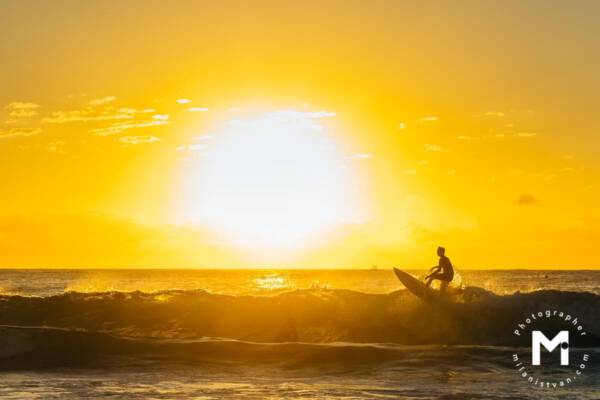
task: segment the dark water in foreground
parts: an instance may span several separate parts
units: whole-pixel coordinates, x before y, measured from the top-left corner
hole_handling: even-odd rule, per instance
[[[424,303],[402,289],[390,271],[17,271],[0,271],[0,398],[197,398],[301,398],[512,399],[600,399],[600,273],[587,271],[554,272],[534,271],[462,271],[462,281],[468,288],[450,301]],[[516,353],[527,359],[530,344],[512,333],[531,313],[560,311],[577,319],[588,335],[570,340],[572,366],[586,354],[590,357],[583,374],[563,388],[540,388],[528,383],[517,372],[511,356]],[[572,373],[571,366],[540,367],[532,372],[548,381],[559,381]],[[563,320],[539,318],[543,331],[562,329]]]

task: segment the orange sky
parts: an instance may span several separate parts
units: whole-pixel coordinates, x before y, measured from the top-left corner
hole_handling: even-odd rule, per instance
[[[600,172],[597,106],[600,102],[600,27],[596,20],[600,7],[597,2],[369,2],[286,2],[272,1],[208,3],[147,1],[101,2],[50,1],[31,2],[5,1],[0,4],[0,178],[0,267],[247,267],[312,268],[429,267],[435,263],[435,247],[442,243],[458,268],[600,268],[594,251],[600,242]]]

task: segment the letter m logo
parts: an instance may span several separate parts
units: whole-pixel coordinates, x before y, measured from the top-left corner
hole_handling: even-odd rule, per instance
[[[551,341],[540,331],[532,331],[532,365],[540,365],[541,351],[541,344],[551,353],[559,344],[560,345],[561,366],[569,365],[569,331],[560,331]]]

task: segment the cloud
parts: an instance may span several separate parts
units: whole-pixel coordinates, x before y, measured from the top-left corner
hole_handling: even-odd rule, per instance
[[[151,108],[143,109],[136,109],[127,107],[123,107],[116,110],[118,111],[116,112],[128,114],[134,115],[132,114],[138,114],[153,113],[156,111],[155,110]]]
[[[169,120],[170,116],[165,114],[157,114],[152,116],[153,119],[158,120],[164,121]]]
[[[26,128],[22,127],[20,128],[13,128],[4,130],[0,130],[0,139],[5,138],[22,136],[23,137],[31,136],[36,135],[43,131],[39,128]]]
[[[11,102],[4,108],[9,111],[14,110],[27,110],[36,109],[40,107],[38,104],[29,102]]]
[[[206,149],[208,145],[200,143],[196,143],[198,144],[182,145],[178,146],[176,149],[177,151],[182,152],[186,151],[193,152],[199,152]]]
[[[436,116],[432,116],[434,115],[430,116],[426,116],[416,120],[416,123],[436,122],[437,121],[440,119]]]
[[[106,104],[112,102],[116,100],[116,97],[112,96],[102,97],[104,98],[94,99],[90,101],[89,100],[89,104],[94,106]]]
[[[466,135],[461,135],[457,136],[457,139],[465,141],[476,140],[480,139],[479,138],[479,137],[470,136]]]
[[[9,113],[10,116],[16,118],[25,118],[34,116],[38,114],[37,109],[41,106],[35,103],[27,102],[10,102],[5,108]]]
[[[499,117],[503,117],[506,115],[502,112],[496,111],[489,111],[484,113],[485,116]]]
[[[526,138],[533,137],[537,135],[537,133],[531,132],[519,132],[514,134],[515,137]]]
[[[41,122],[44,123],[59,124],[75,122],[92,122],[110,120],[126,120],[133,119],[136,115],[141,114],[153,113],[156,111],[152,108],[144,109],[138,109],[126,107],[122,107],[115,110],[115,107],[109,107],[103,110],[99,110],[95,108],[87,107],[80,110],[58,111],[54,112],[48,117],[43,118]]]
[[[203,135],[192,137],[194,143],[181,145],[175,149],[179,152],[202,152],[207,150],[209,142],[215,137],[211,134],[203,134]]]
[[[209,108],[203,107],[191,107],[187,109],[189,110],[187,111],[192,112],[205,112],[209,111]]]
[[[187,104],[192,102],[192,100],[185,98],[181,98],[176,100],[176,102],[179,104]]]
[[[16,111],[12,111],[8,114],[12,117],[19,118],[24,118],[35,117],[38,113],[37,111],[33,110],[14,110]]]
[[[113,124],[107,127],[92,129],[88,132],[101,136],[107,136],[117,134],[130,129],[134,129],[150,127],[164,125],[169,123],[169,121],[163,121],[160,120],[156,121],[142,121],[122,122]]]
[[[400,122],[397,127],[397,129],[402,130],[407,128],[408,127],[406,123],[402,122]]]
[[[162,139],[155,136],[149,135],[145,135],[141,136],[125,136],[120,138],[119,141],[126,144],[136,145],[142,143],[151,143],[161,141]]]
[[[48,143],[48,148],[47,146],[48,151],[57,153],[58,154],[63,154],[61,155],[67,154],[64,150],[64,146],[65,142],[60,140],[59,140]]]
[[[450,151],[438,145],[434,144],[425,144],[424,147],[426,151],[435,152],[448,152]]]
[[[116,111],[110,110],[100,112],[90,109],[66,111],[57,111],[52,113],[50,117],[43,118],[41,123],[47,123],[58,124],[74,122],[84,122],[110,120],[127,119],[132,119],[135,112],[135,110],[123,108]]]
[[[539,202],[538,201],[534,196],[527,194],[522,194],[516,199],[515,204],[519,205],[520,206],[528,206],[535,205]]]

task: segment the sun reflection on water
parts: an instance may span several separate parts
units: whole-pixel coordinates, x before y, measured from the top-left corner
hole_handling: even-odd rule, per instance
[[[290,289],[294,287],[294,284],[285,278],[277,274],[271,274],[254,279],[254,286],[262,290],[273,290]]]

